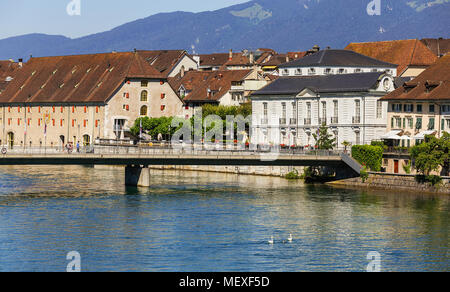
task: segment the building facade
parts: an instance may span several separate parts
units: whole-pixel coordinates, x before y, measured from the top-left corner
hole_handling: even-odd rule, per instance
[[[302,147],[315,147],[315,141],[313,134],[317,132],[321,125],[327,125],[331,134],[337,139],[337,147],[341,148],[344,141],[348,141],[354,145],[365,144],[378,139],[386,132],[387,110],[387,104],[379,99],[390,91],[394,90],[393,77],[384,73],[362,73],[358,74],[333,75],[302,77],[281,77],[262,89],[252,94],[253,115],[252,128],[252,142],[256,144],[271,145],[269,144]]]
[[[78,143],[88,145],[97,140],[125,140],[137,117],[184,116],[184,103],[172,89],[166,77],[152,67],[138,53],[130,53],[118,53],[36,58],[32,58],[17,71],[14,78],[0,95],[0,126],[2,130],[1,145],[11,148],[24,147],[54,147],[59,150],[69,143],[74,145]]]
[[[416,78],[403,84],[404,85],[381,99],[388,102],[388,117],[387,132],[383,137],[390,145],[397,146],[412,146],[423,141],[426,135],[433,135],[440,138],[443,132],[450,132],[450,56],[444,56],[422,73]]]

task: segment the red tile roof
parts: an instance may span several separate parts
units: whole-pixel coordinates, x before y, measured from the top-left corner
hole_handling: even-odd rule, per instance
[[[85,103],[89,102],[96,103],[105,103],[124,82],[128,78],[164,79],[160,72],[151,67],[139,54],[128,52],[123,53],[116,53],[66,56],[52,57],[32,58],[16,73],[15,77],[0,95],[0,103]]]
[[[428,68],[413,80],[407,82],[401,87],[382,98],[382,100],[445,100],[450,101],[450,54],[441,58],[434,64]]]
[[[179,61],[186,55],[187,55],[186,51],[182,50],[158,50],[150,51],[138,50],[137,53],[143,58],[154,68],[167,77]]]
[[[231,83],[234,81],[241,81],[253,71],[251,70],[227,70],[225,71],[220,71],[198,72],[193,71],[187,72],[182,79],[179,74],[173,78],[169,78],[169,82],[174,90],[177,91],[182,84],[187,89],[193,91],[185,97],[183,101],[190,102],[208,102],[217,103],[231,88]]]
[[[429,39],[422,39],[421,42],[425,45],[437,56],[442,56],[447,54],[450,53],[450,39],[431,39],[427,38]]]
[[[7,61],[1,61],[0,59],[0,92],[4,90],[9,82],[5,80],[9,77],[14,77],[15,72],[16,72],[19,67],[19,64],[9,60]]]
[[[349,50],[389,63],[398,64],[397,74],[401,75],[407,67],[412,66],[426,67],[436,62],[437,56],[421,42],[418,40],[413,39],[409,40],[382,41],[380,42],[354,43],[349,44],[345,49]]]

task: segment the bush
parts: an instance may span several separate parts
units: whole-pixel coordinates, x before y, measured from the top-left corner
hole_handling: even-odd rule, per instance
[[[425,183],[429,183],[431,186],[435,186],[439,185],[442,181],[442,177],[435,175],[417,175],[416,177],[416,181],[423,184]]]
[[[367,171],[367,168],[365,167],[363,167],[360,172],[360,177],[363,183],[365,183],[369,177],[369,175]]]
[[[361,164],[373,171],[381,171],[382,162],[383,154],[383,148],[379,146],[363,145],[356,145],[352,147],[352,157]]]
[[[388,146],[386,145],[385,144],[383,141],[372,141],[371,144],[371,146],[377,146],[381,147],[384,151],[387,151],[388,150]]]
[[[298,171],[295,168],[294,171],[289,172],[285,177],[286,179],[291,180],[297,180],[301,178],[299,175]]]

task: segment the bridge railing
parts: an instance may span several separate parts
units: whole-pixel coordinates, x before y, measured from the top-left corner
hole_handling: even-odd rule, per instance
[[[174,147],[170,145],[153,147],[145,146],[105,146],[101,145],[87,146],[83,146],[78,149],[70,149],[59,147],[32,147],[7,149],[3,155],[65,155],[69,154],[74,155],[86,154],[99,155],[103,154],[108,155],[194,155],[207,155],[222,156],[245,155],[277,155],[284,156],[288,155],[309,156],[340,156],[344,151],[330,150],[291,149],[272,148],[270,149],[261,149],[253,150],[249,148],[245,148],[235,147],[231,149],[224,147],[207,147],[204,145],[194,145],[190,144],[182,147]]]

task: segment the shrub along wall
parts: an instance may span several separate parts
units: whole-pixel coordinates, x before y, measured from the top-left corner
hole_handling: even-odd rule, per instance
[[[352,147],[352,157],[361,164],[367,166],[370,170],[375,171],[380,171],[381,169],[383,153],[383,148],[379,146],[363,145],[356,145]]]

